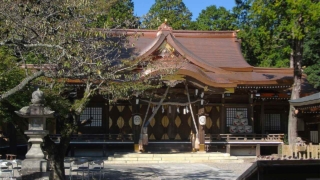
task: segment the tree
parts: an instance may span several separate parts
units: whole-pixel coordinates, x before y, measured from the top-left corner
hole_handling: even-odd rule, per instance
[[[247,0],[249,1],[239,1],[237,7],[232,10],[237,14],[238,20],[238,24],[240,28],[240,33],[239,31],[238,36],[241,40],[241,46],[244,56],[249,63],[254,66],[269,67],[289,67],[289,58],[291,50],[289,45],[289,41],[285,34],[281,33],[278,28],[273,28],[282,16],[270,15],[274,18],[268,17],[264,17],[257,15],[256,10],[252,8],[257,8],[256,1]],[[280,10],[285,12],[285,9]],[[276,13],[281,13],[279,12],[273,12]]]
[[[31,92],[30,86],[27,86],[22,92],[10,97],[5,100],[0,102],[0,127],[6,127],[6,133],[7,143],[9,144],[10,152],[14,154],[17,153],[17,144],[16,138],[18,133],[24,138],[23,134],[24,134],[22,130],[27,126],[27,122],[15,115],[14,111],[28,104],[30,100],[28,96]],[[15,63],[19,60],[13,55],[13,51],[11,49],[4,47],[0,47],[0,94],[12,88],[17,84],[25,77],[24,70],[15,66]],[[8,68],[10,70],[8,73]]]
[[[12,1],[2,0],[0,8],[0,21],[1,23],[0,46],[12,50],[15,60],[10,60],[13,65],[12,67],[24,69],[24,76],[13,86],[1,92],[0,102],[4,102],[20,91],[28,85],[38,86],[50,92],[48,97],[50,106],[59,113],[56,117],[61,126],[61,136],[60,143],[56,144],[47,135],[45,142],[44,147],[53,163],[52,168],[54,172],[54,179],[65,179],[63,160],[68,146],[70,142],[70,136],[84,123],[79,123],[78,118],[94,94],[111,94],[113,98],[128,97],[134,91],[141,91],[149,86],[142,85],[146,82],[147,76],[145,81],[139,81],[140,74],[130,70],[139,64],[139,59],[131,58],[120,60],[120,53],[125,52],[130,53],[132,46],[128,41],[125,31],[121,30],[115,30],[111,31],[108,29],[101,30],[90,28],[90,24],[96,20],[99,15],[104,14],[112,7],[114,1],[110,1],[106,2],[102,0],[88,1],[79,1],[75,0],[63,1],[35,1],[31,0],[23,1]],[[77,99],[72,102],[67,101],[68,93],[69,88],[64,86],[65,82],[71,79],[75,79],[80,83],[84,84],[84,93]],[[8,74],[12,72],[12,68],[3,69],[4,73]],[[137,38],[138,35],[132,35],[131,38]],[[49,101],[56,98],[60,99],[57,101]],[[121,87],[121,91],[117,88]]]
[[[223,7],[218,8],[214,5],[210,6],[209,6],[199,14],[199,16],[197,19],[197,29],[200,30],[235,30],[237,29],[235,16],[228,11]]]
[[[16,57],[12,55],[12,51],[9,49],[5,47],[0,47],[0,60],[1,58],[0,65],[0,94],[4,93],[5,92],[15,86],[24,77],[24,73],[22,69],[15,67],[15,62],[17,61]],[[2,122],[6,122],[12,120],[11,115],[12,112],[14,112],[14,108],[18,108],[27,103],[27,101],[24,101],[22,97],[26,94],[21,95],[23,96],[18,95],[18,97],[15,97],[9,98],[5,101],[0,102],[0,118],[2,121],[1,123],[0,121],[0,126]],[[9,68],[10,72],[6,73]],[[20,99],[17,102],[16,99]],[[9,109],[13,109],[10,112]]]
[[[307,75],[308,82],[314,85],[315,88],[320,88],[320,50],[319,52],[320,46],[320,24],[319,21],[316,25],[315,31],[307,34],[305,39],[304,42],[303,51],[304,49],[303,58],[303,66],[305,67],[304,71]]]
[[[134,3],[130,0],[117,0],[109,9],[108,13],[100,15],[97,18],[91,25],[92,27],[103,28],[137,28],[139,25],[138,18],[134,16],[133,11],[134,13]]]
[[[248,18],[252,3],[255,0],[235,0],[236,5],[237,6],[233,8],[233,12],[237,17],[238,22],[238,26],[240,26],[247,25],[249,22],[249,18]]]
[[[305,38],[310,32],[314,32],[316,27],[315,25],[319,19],[320,15],[320,2],[311,0],[255,0],[252,4],[251,10],[249,14],[250,18],[250,25],[248,29],[251,33],[256,35],[257,38],[253,39],[253,43],[255,47],[253,52],[258,51],[271,62],[275,60],[275,65],[279,63],[284,64],[280,61],[288,53],[287,57],[290,61],[290,65],[294,70],[294,83],[292,87],[291,99],[296,99],[300,97],[302,72],[302,67],[303,47]],[[294,112],[294,109],[291,105],[289,113],[289,119],[288,130],[289,144],[294,144],[297,136],[297,119]]]
[[[191,21],[192,14],[185,5],[182,0],[156,0],[145,17],[143,18],[142,25],[144,28],[151,29],[156,29],[167,19],[168,22],[172,28],[177,30],[182,29],[189,29]]]

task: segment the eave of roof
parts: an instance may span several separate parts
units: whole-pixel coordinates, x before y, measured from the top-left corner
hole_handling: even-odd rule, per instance
[[[289,100],[289,103],[294,106],[305,106],[317,104],[320,104],[320,93],[315,93],[315,94],[300,98],[292,100]]]
[[[293,68],[271,68],[257,67],[253,67],[253,72],[262,73],[266,73],[287,74],[293,75]]]

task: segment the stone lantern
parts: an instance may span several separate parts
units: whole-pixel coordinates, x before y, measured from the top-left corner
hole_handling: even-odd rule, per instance
[[[46,160],[44,160],[44,154],[41,149],[41,143],[43,142],[43,138],[48,134],[48,130],[45,130],[46,126],[46,118],[53,118],[54,111],[51,111],[49,107],[44,107],[44,96],[43,92],[38,89],[32,93],[31,105],[22,108],[18,111],[14,112],[19,116],[28,119],[28,130],[25,131],[25,133],[29,138],[29,142],[32,144],[26,155],[26,159],[22,163],[22,167],[21,171],[22,175],[22,178],[30,179],[30,178],[34,179],[41,178],[42,174],[46,172]]]

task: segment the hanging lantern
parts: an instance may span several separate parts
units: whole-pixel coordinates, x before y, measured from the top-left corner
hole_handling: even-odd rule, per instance
[[[177,106],[177,113],[180,113],[179,108],[181,107]]]

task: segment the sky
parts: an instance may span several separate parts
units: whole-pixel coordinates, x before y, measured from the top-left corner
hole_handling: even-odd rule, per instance
[[[188,9],[192,12],[193,16],[192,15],[192,20],[196,20],[196,19],[201,11],[207,7],[211,5],[215,5],[218,7],[223,6],[221,7],[225,7],[227,10],[231,10],[235,5],[235,0],[183,0],[183,1]],[[144,15],[148,12],[150,8],[155,2],[155,0],[132,0],[134,3],[134,14],[140,17]]]

